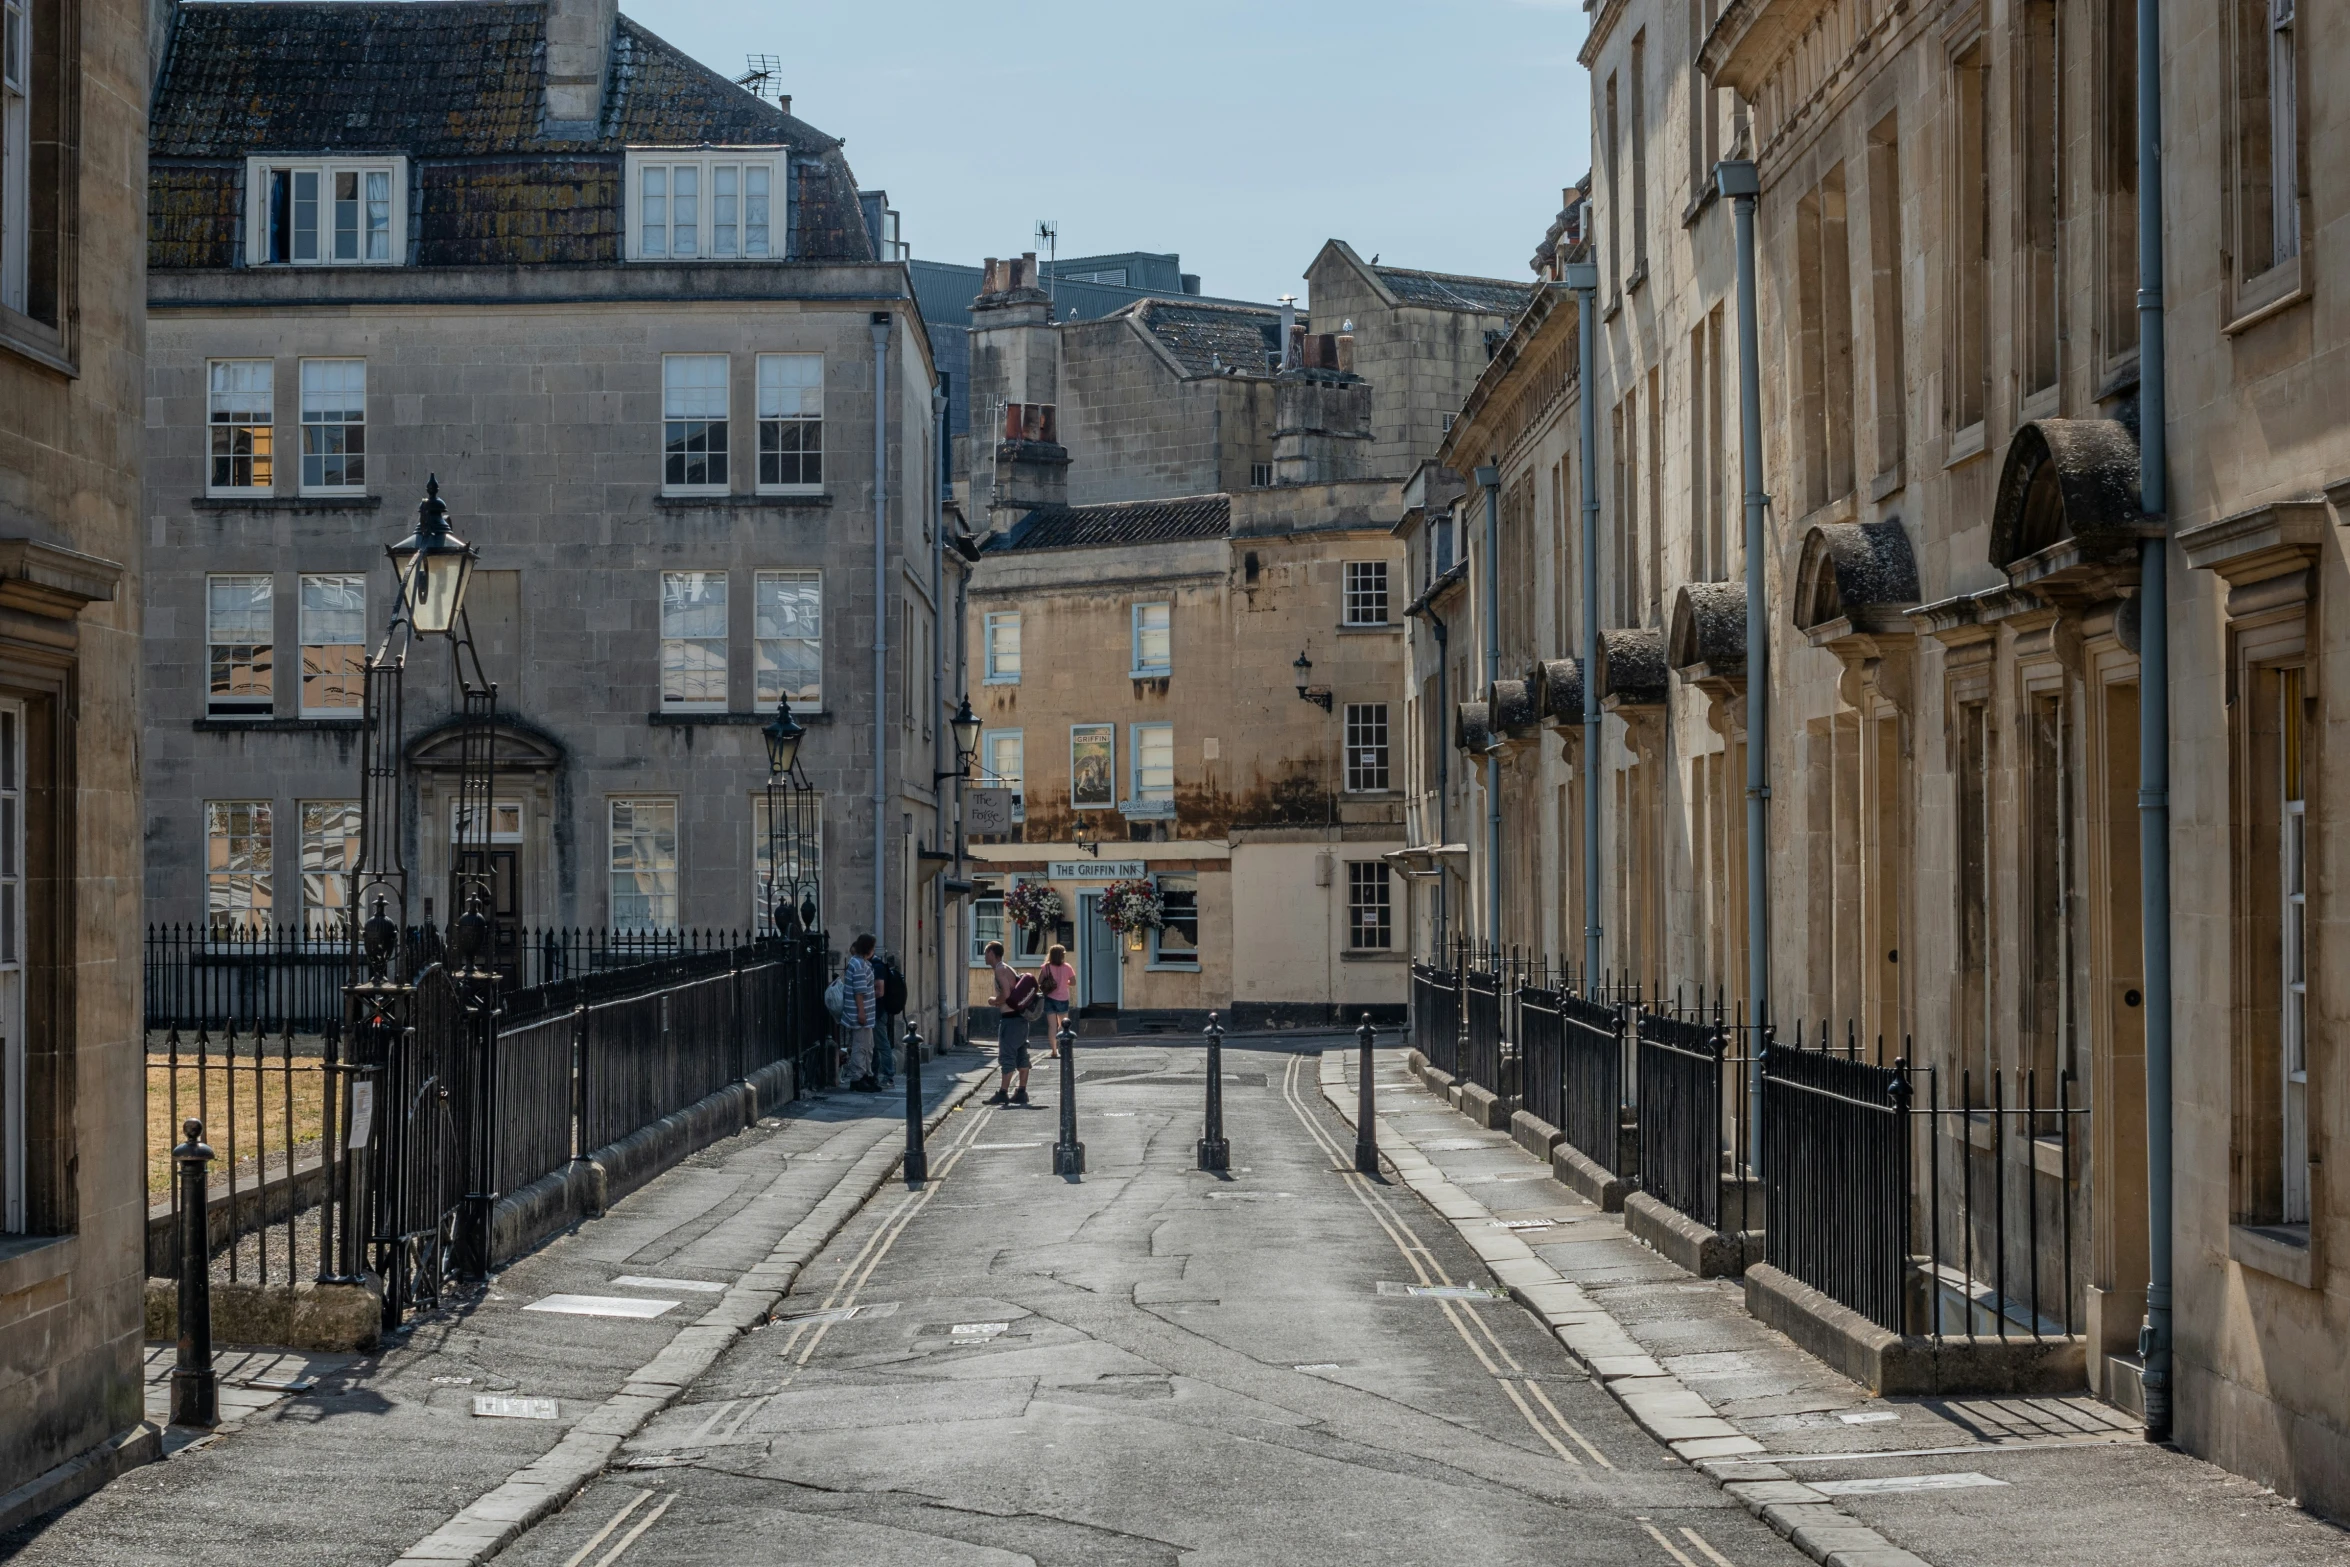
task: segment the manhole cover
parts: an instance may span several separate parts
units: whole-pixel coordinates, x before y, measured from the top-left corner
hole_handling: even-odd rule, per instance
[[[522,1419],[553,1421],[559,1418],[557,1400],[550,1398],[478,1395],[473,1398],[473,1414],[478,1417]]]

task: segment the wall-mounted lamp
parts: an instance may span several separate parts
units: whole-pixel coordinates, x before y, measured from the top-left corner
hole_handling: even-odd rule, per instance
[[[1300,699],[1317,704],[1327,713],[1333,710],[1333,693],[1328,686],[1315,687],[1309,684],[1313,663],[1302,650],[1299,658],[1293,662],[1297,693]]]

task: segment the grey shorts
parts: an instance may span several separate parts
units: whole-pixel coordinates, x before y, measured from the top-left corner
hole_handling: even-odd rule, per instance
[[[1028,1046],[1029,1020],[1017,1015],[999,1015],[998,1052],[998,1068],[1007,1072],[1028,1067],[1030,1063]]]

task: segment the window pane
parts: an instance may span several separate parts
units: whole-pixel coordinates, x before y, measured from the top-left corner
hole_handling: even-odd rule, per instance
[[[212,361],[209,367],[208,419],[211,436],[209,486],[214,489],[267,489],[273,484],[272,449],[274,364],[267,360]]]
[[[731,256],[738,254],[739,166],[719,165],[712,169],[711,201],[712,207],[712,255]]]
[[[370,172],[365,175],[366,205],[366,260],[379,262],[391,260],[390,216],[391,212],[389,172]]]
[[[986,679],[1017,682],[1021,673],[1021,619],[1017,612],[988,615],[986,622]]]
[[[1172,799],[1174,790],[1173,740],[1171,726],[1136,726],[1134,733],[1135,794],[1138,800],[1155,801]]]
[[[337,928],[347,917],[349,885],[348,874],[357,859],[360,837],[360,815],[357,801],[314,801],[301,804],[303,916],[305,934],[315,937],[325,935]]]
[[[245,716],[265,713],[270,709],[273,630],[273,579],[265,574],[208,577],[207,581],[208,711]]]
[[[681,487],[723,487],[727,482],[727,422],[730,366],[727,354],[665,355],[664,359],[665,463],[664,483]]]
[[[211,801],[206,804],[207,838],[206,845],[207,925],[214,937],[259,933],[267,928],[272,907],[271,805],[265,801]]]
[[[689,258],[699,253],[699,166],[687,164],[671,166],[671,255]]]
[[[1171,635],[1170,628],[1171,606],[1158,603],[1137,605],[1135,609],[1135,666],[1137,670],[1164,671],[1171,668]]]
[[[1350,945],[1357,949],[1383,950],[1391,945],[1392,929],[1389,899],[1389,867],[1383,862],[1349,862]]]
[[[744,254],[751,256],[765,256],[770,254],[770,169],[762,164],[745,167]]]
[[[662,574],[661,634],[662,699],[664,706],[724,707],[727,695],[727,576],[721,572],[666,572]]]
[[[360,221],[359,176],[355,171],[341,171],[334,174],[334,255],[337,260],[358,260],[360,243],[359,230]]]
[[[1198,962],[1198,878],[1188,874],[1166,874],[1156,878],[1163,908],[1163,923],[1154,933],[1154,961],[1192,964]]]
[[[609,852],[611,905],[611,922],[615,928],[640,931],[673,931],[677,922],[677,875],[678,857],[676,801],[667,799],[616,799],[611,802]]]
[[[300,624],[302,668],[301,706],[304,712],[356,710],[363,704],[365,609],[364,576],[304,576],[300,582]]]
[[[358,359],[306,360],[301,363],[302,483],[305,488],[360,488],[364,482],[365,412],[365,361]]]
[[[640,249],[647,256],[662,256],[668,253],[667,169],[662,166],[648,166],[642,172],[642,214],[640,232]]]
[[[756,363],[760,451],[760,483],[764,486],[821,484],[821,432],[823,361],[820,355],[759,355]]]
[[[760,572],[755,579],[756,700],[762,707],[787,698],[797,707],[821,708],[821,575],[814,572]]]
[[[293,247],[292,258],[295,262],[319,260],[318,238],[319,174],[314,170],[296,170],[293,175]]]
[[[1346,788],[1355,791],[1385,790],[1390,787],[1389,710],[1387,704],[1349,704],[1346,709]]]

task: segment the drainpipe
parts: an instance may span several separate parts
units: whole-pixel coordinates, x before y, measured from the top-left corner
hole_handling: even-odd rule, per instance
[[[2166,534],[2142,542],[2139,617],[2141,700],[2139,757],[2143,955],[2146,1005],[2145,1043],[2150,1272],[2146,1315],[2140,1337],[2147,1440],[2168,1441],[2172,1425],[2173,1151],[2171,881],[2168,793],[2170,741]],[[2139,395],[2142,509],[2149,518],[2167,518],[2162,134],[2161,15],[2159,0],[2137,0],[2138,195],[2140,375]]]
[[[871,314],[874,386],[873,503],[874,516],[873,563],[875,595],[872,648],[875,689],[871,803],[873,814],[873,933],[884,950],[890,950],[885,923],[887,879],[886,791],[888,707],[887,700],[888,546],[887,425],[887,362],[891,325],[891,313],[879,310]]]
[[[1749,922],[1747,998],[1749,1022],[1760,1028],[1770,1020],[1769,961],[1770,950],[1767,832],[1769,717],[1768,612],[1765,596],[1765,509],[1759,383],[1758,315],[1754,228],[1759,181],[1755,165],[1747,159],[1717,164],[1718,189],[1734,201],[1742,466],[1745,495],[1745,609],[1747,726],[1746,847]],[[1761,1175],[1763,1092],[1761,1050],[1749,1051],[1750,1167]]]
[[[1451,717],[1447,647],[1448,625],[1430,606],[1423,605],[1409,612],[1425,618],[1431,627],[1437,649],[1438,675],[1437,710],[1441,723]],[[1440,848],[1449,841],[1448,808],[1448,759],[1449,743],[1440,741],[1435,750],[1436,843]],[[1439,856],[1436,868],[1435,895],[1436,899],[1435,920],[1436,950],[1441,952],[1447,912],[1446,883],[1448,876]]]
[[[934,730],[933,773],[945,771],[939,761],[952,752],[955,743],[941,710],[947,689],[947,663],[943,621],[944,559],[948,547],[944,533],[944,493],[934,474],[928,508],[931,538],[933,687],[929,705]],[[948,1040],[948,987],[951,975],[946,923],[948,901],[944,875],[932,879],[933,932],[937,943],[937,1014],[931,1038],[936,1049],[946,1049]],[[934,457],[946,438],[947,395],[935,388],[931,399]],[[941,798],[934,779],[934,844],[941,849],[951,830],[948,802]],[[953,780],[953,818],[959,820],[963,781],[959,776]]]
[[[1484,492],[1486,524],[1483,616],[1486,633],[1486,688],[1489,698],[1498,679],[1500,651],[1498,637],[1498,526],[1499,478],[1497,465],[1489,463],[1475,469],[1475,480]],[[1500,895],[1501,811],[1499,792],[1499,748],[1497,743],[1490,743],[1485,758],[1488,850],[1486,872],[1487,942],[1497,948],[1500,943],[1501,907]],[[1489,730],[1494,715],[1488,714]]]
[[[1602,722],[1596,672],[1600,610],[1598,548],[1600,507],[1595,465],[1596,305],[1598,270],[1596,262],[1570,263],[1563,270],[1565,282],[1576,292],[1578,307],[1579,394],[1578,457],[1582,494],[1580,570],[1583,605],[1581,647],[1584,740],[1581,769],[1584,799],[1585,984],[1601,971],[1604,931],[1601,896],[1601,791],[1598,785]]]

